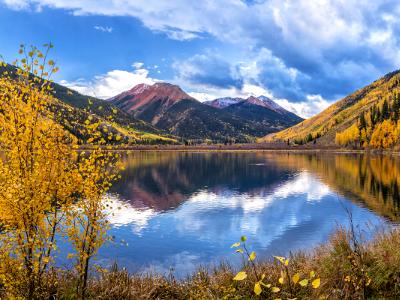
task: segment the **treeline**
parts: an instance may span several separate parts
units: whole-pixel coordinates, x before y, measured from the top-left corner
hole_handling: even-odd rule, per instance
[[[293,144],[298,145],[302,145],[310,143],[316,144],[319,137],[320,139],[321,135],[318,131],[316,134],[309,133],[305,138],[301,138],[295,139],[292,141],[289,139],[287,140],[287,144],[289,145],[293,143]]]
[[[367,148],[386,149],[394,147],[399,142],[400,128],[400,98],[399,93],[395,92],[372,106],[368,109],[362,112],[355,123],[344,131],[336,134],[335,142],[340,145],[345,146],[351,146],[355,148]]]
[[[212,139],[190,139],[180,138],[179,143],[186,146],[205,145],[221,144],[228,145],[239,144],[248,143],[252,143],[254,142],[254,138],[249,137],[246,139],[242,138],[224,137],[220,137],[222,138]]]

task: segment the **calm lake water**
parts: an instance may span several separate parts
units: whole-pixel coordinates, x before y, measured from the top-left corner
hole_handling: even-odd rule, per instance
[[[114,187],[110,196],[114,207],[120,206],[109,219],[112,225],[110,233],[116,240],[104,246],[99,253],[98,262],[107,267],[115,262],[133,272],[156,272],[164,274],[171,272],[178,277],[183,277],[201,265],[211,266],[224,259],[237,266],[241,261],[229,247],[243,235],[247,235],[249,247],[257,252],[259,258],[268,258],[272,255],[287,255],[290,251],[307,250],[328,240],[330,235],[340,226],[348,226],[347,208],[351,211],[356,225],[369,236],[372,228],[386,226],[398,220],[399,204],[400,164],[397,158],[375,156],[322,154],[224,153],[182,153],[138,152],[123,156],[126,168],[122,173],[122,178]]]

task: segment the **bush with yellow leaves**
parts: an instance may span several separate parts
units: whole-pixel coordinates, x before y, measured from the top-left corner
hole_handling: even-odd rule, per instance
[[[115,177],[117,158],[115,154],[103,150],[100,143],[94,144],[90,153],[78,152],[78,140],[55,121],[55,114],[48,108],[57,100],[52,97],[51,75],[58,71],[54,61],[48,58],[49,50],[54,46],[47,44],[43,52],[35,47],[27,48],[22,44],[19,52],[22,58],[15,61],[12,72],[5,71],[0,78],[0,145],[2,152],[0,163],[0,285],[4,286],[5,294],[11,298],[41,299],[50,297],[44,289],[49,278],[46,274],[54,265],[57,247],[57,237],[63,234],[68,236],[75,249],[77,279],[77,293],[84,299],[90,261],[104,240],[106,225],[103,196],[107,191]],[[98,125],[92,120],[87,120],[86,126],[95,138]]]

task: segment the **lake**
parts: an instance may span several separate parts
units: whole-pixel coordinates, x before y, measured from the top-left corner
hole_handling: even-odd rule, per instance
[[[257,252],[258,258],[269,258],[273,255],[285,256],[294,251],[307,250],[327,241],[332,233],[340,226],[347,227],[349,223],[348,210],[352,214],[354,222],[360,231],[368,238],[375,228],[381,228],[397,222],[399,215],[399,205],[400,163],[398,158],[357,154],[314,154],[258,152],[254,153],[136,152],[122,155],[125,169],[121,174],[122,178],[114,186],[109,196],[114,214],[109,217],[112,227],[109,232],[115,240],[103,246],[96,261],[104,266],[109,266],[115,262],[133,272],[155,272],[163,274],[172,273],[180,279],[200,266],[217,265],[222,260],[228,261],[234,266],[240,265],[240,259],[230,247],[235,242],[243,235],[247,235],[249,248]]]

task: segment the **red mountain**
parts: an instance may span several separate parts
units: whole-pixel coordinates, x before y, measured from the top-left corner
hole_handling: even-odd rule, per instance
[[[248,103],[255,105],[261,106],[266,108],[270,108],[267,104],[258,98],[253,96],[251,96],[249,97],[245,100]]]
[[[196,100],[181,89],[179,86],[167,83],[156,83],[152,85],[142,84],[137,85],[131,89],[109,99],[113,103],[125,111],[130,112],[138,116],[142,114],[149,115],[145,112],[151,111],[153,117],[149,118],[142,116],[142,118],[147,119],[153,123],[157,115],[160,115],[173,105],[181,100],[186,99]]]
[[[167,83],[157,83],[153,85],[141,84],[108,100],[121,109],[133,115],[137,118],[151,123],[155,127],[171,134],[191,140],[201,140],[208,139],[221,142],[231,139],[240,142],[249,142],[255,137],[263,136],[268,133],[282,129],[297,123],[301,118],[294,116],[298,119],[288,118],[272,109],[260,99],[252,98],[230,105],[224,108],[218,108],[202,103],[188,95],[178,86]]]

